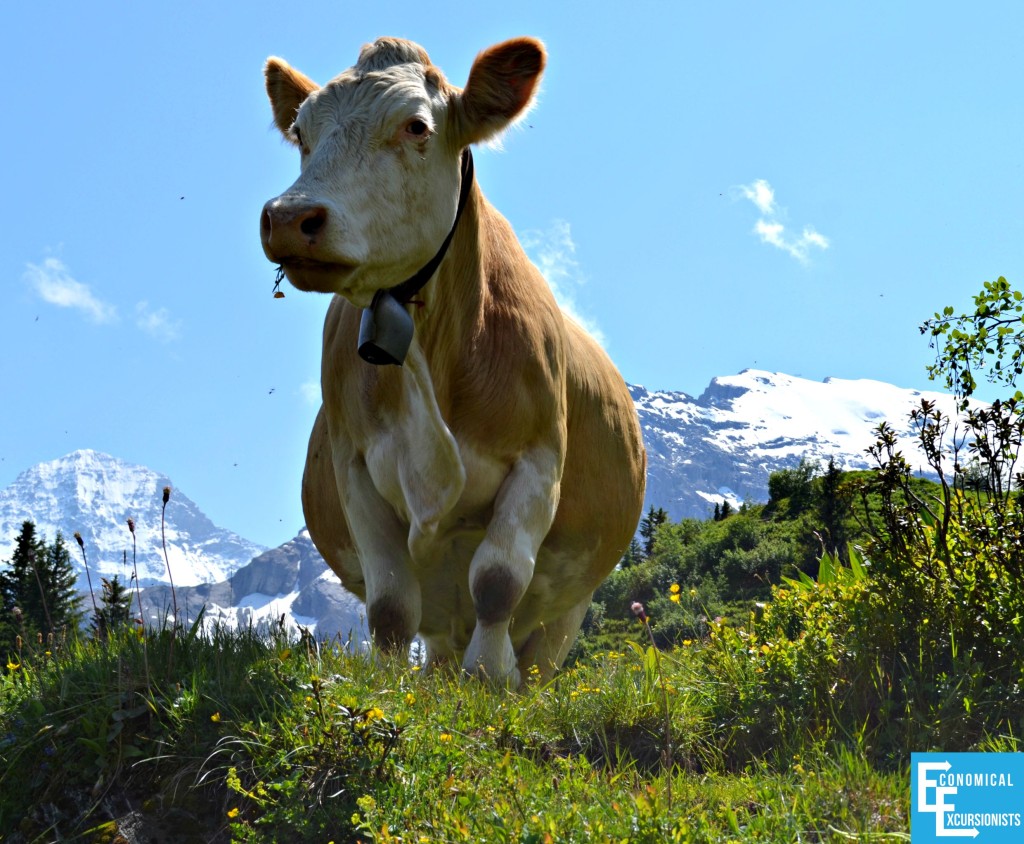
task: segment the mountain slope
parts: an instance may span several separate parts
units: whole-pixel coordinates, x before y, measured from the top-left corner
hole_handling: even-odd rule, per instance
[[[321,639],[339,636],[343,642],[352,642],[358,646],[369,639],[363,603],[343,588],[339,580],[314,547],[308,531],[303,529],[296,537],[279,547],[264,552],[223,581],[175,589],[180,622],[189,627],[205,606],[204,623],[207,627],[218,625],[233,629],[250,626],[265,631],[282,623],[291,634],[301,625]],[[147,624],[158,626],[171,618],[172,595],[169,587],[161,584],[142,591],[143,611]]]
[[[162,488],[174,485],[167,476],[92,450],[80,450],[53,461],[41,463],[21,473],[11,485],[0,491],[0,561],[9,559],[23,520],[30,519],[49,542],[61,530],[80,575],[85,574],[81,556],[71,536],[77,531],[82,535],[97,589],[96,573],[108,577],[118,574],[125,583],[131,575],[132,539],[127,527],[127,518],[133,518],[136,526],[136,557],[141,584],[167,581],[167,571],[161,545]],[[168,557],[176,584],[187,585],[223,579],[265,549],[213,524],[192,500],[174,488],[167,508],[165,529]]]

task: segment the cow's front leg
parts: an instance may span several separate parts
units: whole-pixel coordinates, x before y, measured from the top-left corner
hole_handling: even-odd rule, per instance
[[[375,647],[385,652],[407,653],[421,621],[421,595],[419,583],[413,573],[406,538],[409,530],[399,519],[394,510],[378,492],[362,459],[357,457],[336,466],[336,474],[340,478],[339,491],[362,568],[366,591],[367,620]]]
[[[469,583],[477,618],[473,634],[464,656],[463,669],[469,673],[480,674],[495,682],[513,686],[519,685],[521,678],[509,632],[510,621],[514,611],[530,584],[538,551],[551,526],[558,505],[562,462],[561,454],[554,449],[542,448],[525,453],[514,465],[498,492],[493,515],[484,538],[473,557],[469,572]]]

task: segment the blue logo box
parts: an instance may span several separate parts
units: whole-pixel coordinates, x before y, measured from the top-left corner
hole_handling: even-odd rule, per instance
[[[1024,839],[1024,753],[911,753],[911,843],[971,841],[981,844],[1021,843]]]

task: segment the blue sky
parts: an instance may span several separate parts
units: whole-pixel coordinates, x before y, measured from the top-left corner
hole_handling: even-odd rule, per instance
[[[91,447],[165,472],[218,523],[269,546],[290,538],[302,523],[298,491],[308,431],[318,403],[319,339],[327,298],[290,291],[284,301],[270,298],[275,269],[263,257],[258,234],[259,209],[295,179],[298,157],[274,132],[262,82],[263,60],[275,53],[321,82],[353,64],[361,44],[383,34],[421,42],[452,82],[463,84],[476,52],[507,37],[533,34],[548,44],[549,64],[537,106],[499,149],[477,151],[477,176],[487,196],[508,217],[565,302],[599,335],[629,383],[699,394],[711,378],[753,367],[809,377],[871,378],[924,389],[930,353],[916,326],[936,309],[966,306],[983,281],[1001,275],[1020,286],[1024,227],[1024,122],[1022,118],[1024,3],[552,3],[407,3],[98,3],[4,4],[0,27],[8,72],[1,137],[4,195],[0,244],[0,487],[32,464]]]

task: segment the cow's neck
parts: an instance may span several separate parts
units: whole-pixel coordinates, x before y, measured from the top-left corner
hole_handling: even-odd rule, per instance
[[[374,365],[403,364],[414,335],[414,320],[405,307],[410,304],[423,304],[416,296],[438,271],[446,256],[451,243],[457,231],[474,185],[474,168],[471,150],[467,147],[461,154],[461,182],[454,221],[442,244],[432,258],[410,277],[391,288],[379,290],[375,295],[370,307],[361,312],[357,354],[366,361]]]
[[[476,347],[474,338],[479,336],[486,319],[489,279],[495,270],[495,255],[488,237],[491,226],[490,216],[494,212],[477,185],[473,185],[462,218],[446,255],[433,279],[423,289],[418,297],[422,304],[414,306],[415,334],[414,342],[420,345],[435,381],[452,379],[463,367],[469,366]]]

